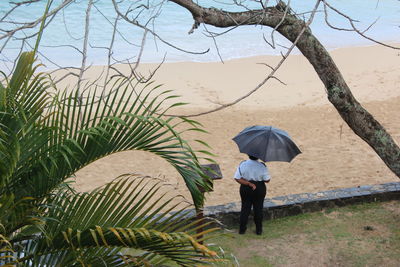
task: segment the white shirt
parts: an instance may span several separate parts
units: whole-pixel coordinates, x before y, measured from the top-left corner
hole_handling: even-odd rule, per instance
[[[249,181],[249,180],[258,181],[266,181],[270,180],[270,175],[267,167],[262,163],[256,160],[250,160],[250,159],[240,163],[234,175],[234,179],[238,179],[242,178]]]

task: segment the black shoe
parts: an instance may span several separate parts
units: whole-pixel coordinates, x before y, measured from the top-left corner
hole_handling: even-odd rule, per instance
[[[262,230],[256,230],[256,234],[258,235],[262,235]]]
[[[247,229],[242,230],[244,229],[240,229],[239,232],[239,234],[242,234],[240,235],[245,234],[246,230]]]

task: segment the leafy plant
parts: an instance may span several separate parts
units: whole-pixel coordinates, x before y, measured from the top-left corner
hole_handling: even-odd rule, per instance
[[[24,52],[20,57],[12,77],[0,84],[0,261],[4,264],[39,266],[67,266],[72,265],[115,266],[128,264],[134,266],[166,264],[172,262],[185,266],[213,258],[215,254],[195,239],[206,233],[194,234],[200,222],[189,222],[184,209],[180,209],[172,215],[162,209],[171,204],[172,199],[163,200],[159,192],[159,185],[148,188],[144,178],[125,176],[90,193],[77,193],[66,186],[66,181],[78,170],[98,159],[116,152],[135,149],[151,152],[168,161],[183,177],[197,207],[203,205],[203,196],[198,187],[208,188],[207,177],[202,171],[196,154],[181,136],[183,131],[203,131],[195,121],[162,116],[169,109],[182,103],[175,103],[165,108],[166,101],[175,97],[168,95],[168,91],[157,94],[155,89],[148,84],[139,90],[140,84],[123,78],[114,82],[109,94],[100,101],[96,90],[83,96],[73,93],[50,93],[51,86],[50,79],[43,73],[37,73],[39,65],[34,65],[35,52]],[[199,151],[208,155],[208,151]]]

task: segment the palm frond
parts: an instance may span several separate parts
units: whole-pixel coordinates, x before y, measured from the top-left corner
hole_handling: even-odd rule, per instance
[[[164,101],[176,97],[168,95],[169,91],[157,93],[158,87],[150,88],[151,82],[139,90],[139,85],[126,80],[116,80],[109,95],[99,102],[96,91],[88,93],[85,97],[79,96],[76,92],[59,94],[52,98],[46,92],[48,85],[44,74],[32,75],[36,68],[32,67],[33,61],[33,53],[23,53],[13,76],[5,89],[7,96],[7,112],[13,116],[3,116],[2,121],[11,128],[7,133],[4,129],[0,136],[9,137],[0,139],[0,146],[6,144],[14,147],[1,149],[6,155],[10,150],[16,153],[0,158],[6,163],[11,162],[8,169],[3,171],[11,182],[9,188],[16,194],[22,196],[28,191],[36,198],[43,197],[54,189],[56,185],[71,176],[78,170],[96,160],[116,152],[128,150],[139,150],[148,151],[160,156],[174,166],[183,178],[197,207],[203,204],[203,197],[198,187],[207,188],[206,177],[199,166],[199,159],[186,141],[181,138],[182,131],[203,131],[195,121],[181,118],[164,118],[161,108],[168,110],[172,105],[165,105]],[[210,156],[205,149],[198,152]],[[24,147],[24,153],[20,153],[18,147]]]
[[[161,184],[151,179],[129,175],[121,177],[110,183],[89,193],[72,194],[66,193],[61,194],[50,200],[51,206],[47,215],[52,220],[47,220],[42,239],[39,237],[26,246],[24,258],[32,264],[45,260],[51,262],[75,259],[88,264],[93,260],[107,258],[122,261],[121,254],[125,261],[131,259],[138,261],[159,262],[172,261],[184,266],[211,259],[217,254],[197,242],[195,233],[198,227],[204,227],[206,223],[192,220],[187,217],[187,211],[172,202],[177,197],[167,198],[160,197]],[[211,228],[197,235],[203,235],[217,229]],[[172,214],[168,213],[173,209],[179,208]],[[132,247],[136,250],[123,250]],[[113,255],[118,257],[113,259]]]
[[[90,193],[77,193],[72,190],[63,190],[60,186],[78,170],[95,161],[110,154],[128,150],[139,150],[151,152],[170,163],[183,178],[197,207],[203,206],[204,197],[199,188],[209,188],[208,178],[198,162],[213,155],[203,148],[196,151],[180,136],[187,131],[205,132],[197,122],[189,119],[168,117],[163,115],[167,110],[184,103],[166,104],[177,97],[150,83],[144,85],[125,79],[115,80],[110,89],[110,93],[100,99],[96,91],[90,91],[85,95],[65,92],[53,95],[47,93],[50,86],[46,75],[38,72],[38,65],[34,65],[34,52],[22,53],[12,77],[5,79],[0,88],[0,263],[13,264],[24,266],[41,265],[55,266],[112,264],[116,266],[123,265],[161,264],[171,261],[184,266],[202,262],[213,257],[214,253],[198,243],[201,233],[195,233],[207,223],[191,221],[186,210],[179,207],[174,197],[165,199],[159,184],[154,184],[148,179],[136,179],[132,176],[122,177]],[[197,141],[200,145],[209,148],[205,142]],[[215,230],[211,228],[201,234]]]

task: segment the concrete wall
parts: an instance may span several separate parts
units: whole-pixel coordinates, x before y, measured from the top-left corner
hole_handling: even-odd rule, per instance
[[[326,208],[338,207],[352,204],[370,202],[396,200],[400,200],[400,182],[394,182],[384,184],[363,186],[326,191],[315,193],[310,193],[296,194],[271,198],[266,198],[264,202],[264,219],[278,218],[300,214],[308,212],[320,211]],[[238,225],[241,203],[236,202],[223,205],[204,207],[204,216],[214,218],[227,225]]]

